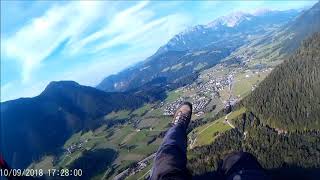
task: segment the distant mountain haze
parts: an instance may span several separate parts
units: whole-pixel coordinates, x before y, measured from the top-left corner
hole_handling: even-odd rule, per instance
[[[318,2],[311,8],[300,13],[297,17],[290,21],[285,25],[281,28],[274,30],[255,40],[244,47],[249,55],[258,52],[259,55],[255,58],[260,59],[264,59],[268,56],[271,61],[281,60],[285,58],[284,57],[289,55],[295,51],[300,45],[303,40],[309,37],[314,33],[320,31],[320,3]],[[235,54],[241,54],[241,52]]]
[[[161,77],[167,77],[170,83],[180,77],[188,75],[200,70],[208,68],[218,63],[236,49],[249,42],[252,36],[256,36],[263,35],[271,30],[276,29],[284,25],[293,19],[298,15],[298,11],[294,10],[286,11],[266,11],[255,15],[246,13],[234,13],[228,16],[221,17],[206,25],[199,25],[189,29],[173,37],[167,44],[163,46],[153,55],[143,62],[135,66],[125,70],[115,75],[112,75],[104,79],[96,88],[106,91],[124,91],[138,87],[154,78]]]
[[[246,36],[260,34],[266,32],[270,28],[275,28],[279,26],[283,25],[294,18],[298,15],[298,11],[294,10],[289,10],[287,11],[267,11],[255,15],[247,13],[241,12],[236,12],[229,15],[220,17],[206,25],[199,25],[189,29],[179,34],[174,37],[164,46],[159,49],[159,51],[172,50],[186,50],[197,49],[205,47],[222,42],[225,40],[229,40],[235,38],[239,38],[246,41]]]
[[[306,37],[309,37],[320,30],[320,2],[318,2],[311,8],[310,9],[303,12],[296,19],[290,23],[288,27],[285,29],[284,34],[288,34],[291,36],[285,42],[283,46],[283,51],[291,52],[295,50],[300,44],[302,40],[306,39]]]

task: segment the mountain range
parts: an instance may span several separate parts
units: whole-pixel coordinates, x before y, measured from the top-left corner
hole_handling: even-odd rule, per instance
[[[169,82],[173,82],[179,78],[189,75],[210,67],[218,63],[224,58],[230,55],[236,49],[250,42],[257,37],[261,36],[274,31],[292,20],[297,16],[299,12],[295,10],[290,10],[286,11],[268,11],[255,15],[244,13],[234,13],[228,16],[221,17],[206,25],[199,25],[189,29],[173,37],[167,44],[163,46],[153,55],[137,65],[121,72],[115,75],[112,75],[104,79],[96,88],[106,91],[125,91],[139,86],[155,78],[162,77],[167,77]]]
[[[243,13],[236,13],[217,19],[206,25],[199,25],[175,36],[165,45],[159,48],[156,53],[138,64],[119,73],[105,78],[96,88],[80,85],[75,82],[69,81],[51,82],[40,95],[32,98],[22,98],[1,103],[1,138],[0,149],[6,160],[15,168],[23,168],[47,155],[55,155],[60,154],[66,141],[75,134],[81,131],[85,132],[106,125],[111,129],[114,124],[121,124],[129,119],[124,118],[115,120],[106,115],[115,112],[140,110],[148,103],[160,104],[167,98],[167,92],[191,83],[198,77],[199,73],[218,64],[225,63],[229,65],[243,63],[242,54],[250,55],[252,60],[276,62],[280,63],[297,49],[302,40],[320,31],[320,3],[316,3],[311,9],[300,12],[295,10],[283,11],[265,11],[253,14]],[[272,129],[278,128],[285,130],[299,131],[319,126],[319,61],[319,35],[315,35],[313,40],[306,41],[297,53],[276,68],[251,95],[244,99],[241,104],[260,121]],[[202,156],[196,153],[198,161],[194,160],[195,166],[202,163]],[[232,131],[236,137],[243,138],[241,133]],[[123,148],[122,138],[116,145]],[[222,141],[230,137],[221,136]],[[146,117],[152,123],[153,117]],[[141,123],[139,117],[137,121],[134,125]],[[157,111],[152,106],[149,111]],[[151,143],[157,138],[153,136]],[[131,150],[128,146],[127,154]]]
[[[245,49],[247,54],[257,54],[256,59],[262,59],[265,61],[267,56],[272,61],[280,60],[294,52],[298,48],[300,44],[305,38],[310,36],[314,33],[319,31],[320,27],[319,19],[320,11],[320,4],[316,3],[315,5],[308,10],[303,11],[296,17],[291,21],[281,28],[266,34],[260,38],[256,39],[241,48]],[[236,56],[243,53],[243,51],[239,51],[234,53],[235,57]]]

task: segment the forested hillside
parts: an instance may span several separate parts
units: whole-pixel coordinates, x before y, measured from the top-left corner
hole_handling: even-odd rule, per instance
[[[245,106],[246,112],[235,119],[236,128],[229,131],[221,135],[210,145],[195,148],[190,151],[189,169],[196,175],[203,174],[217,170],[220,161],[225,155],[234,151],[244,151],[249,152],[256,156],[261,165],[265,168],[272,179],[315,179],[319,177],[320,163],[320,133],[319,129],[320,111],[320,103],[319,99],[320,95],[320,63],[319,59],[320,37],[320,33],[316,33],[302,44],[298,51],[287,60],[279,66],[261,83],[259,87],[240,104],[239,107]]]
[[[265,168],[272,179],[315,179],[319,177],[320,163],[320,132],[297,133],[279,134],[273,130],[261,125],[255,124],[255,125],[248,127],[246,137],[240,132],[234,129],[219,137],[210,145],[194,148],[189,153],[191,157],[189,160],[188,165],[189,170],[195,175],[202,175],[208,173],[215,173],[221,161],[226,155],[235,151],[244,151],[252,153],[257,158],[261,165]]]
[[[265,123],[272,127],[291,130],[320,129],[320,50],[320,33],[316,33],[309,40],[305,41],[297,52],[282,64],[275,68],[275,69],[245,101],[245,105]]]
[[[146,102],[146,98],[129,94],[115,93],[107,93],[91,87],[82,86],[75,82],[69,81],[62,81],[60,82],[51,82],[39,96],[32,98],[23,98],[7,102],[1,103],[1,125],[6,128],[1,129],[1,148],[2,154],[13,167],[20,168],[25,167],[30,164],[33,160],[40,158],[45,153],[50,154],[54,154],[61,150],[60,148],[71,135],[81,130],[86,130],[101,126],[101,124],[112,124],[112,120],[107,120],[102,117],[109,113],[121,109],[135,109],[141,106]]]

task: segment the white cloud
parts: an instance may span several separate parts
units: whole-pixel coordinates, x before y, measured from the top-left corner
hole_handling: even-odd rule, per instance
[[[130,46],[126,50],[116,54],[111,52],[111,56],[100,58],[101,59],[92,64],[84,70],[83,68],[70,72],[70,76],[65,77],[72,77],[77,81],[82,83],[82,84],[94,86],[107,76],[122,70],[122,69],[145,59],[157,51],[158,48],[168,42],[168,40],[178,33],[185,29],[190,23],[190,17],[183,14],[176,13],[160,18],[151,21],[144,24],[132,32],[125,32],[104,43],[95,46],[95,51],[103,51],[103,50],[116,45],[124,43]],[[86,74],[90,74],[90,77],[86,76]]]
[[[93,34],[82,41],[82,45],[89,43],[99,38],[104,38],[113,35],[104,42],[96,44],[91,52],[95,53],[121,44],[126,44],[132,46],[145,46],[148,42],[152,41],[153,44],[157,46],[162,45],[165,43],[176,34],[186,28],[188,23],[190,23],[189,19],[186,15],[180,14],[172,14],[158,18],[153,18],[154,13],[147,9],[143,9],[147,3],[139,4],[124,11],[119,13],[115,17],[106,28]],[[148,39],[144,38],[148,36]]]
[[[130,46],[143,46],[143,43],[149,44],[150,39],[145,39],[146,35],[159,41],[152,40],[154,45],[158,46],[168,40],[174,33],[178,33],[183,25],[179,22],[185,22],[186,18],[180,14],[181,19],[177,19],[178,14],[154,18],[154,12],[147,8],[149,1],[144,1],[140,2],[124,10],[116,12],[105,12],[112,8],[106,9],[106,2],[92,1],[94,2],[81,1],[79,2],[72,2],[62,6],[55,6],[51,8],[42,16],[33,19],[10,37],[5,37],[3,41],[4,43],[4,52],[6,56],[19,61],[22,67],[22,82],[26,83],[30,81],[33,70],[40,67],[41,63],[63,42],[67,39],[69,40],[66,48],[64,49],[65,55],[75,56],[84,52],[86,53],[91,52],[92,57],[95,54],[117,45],[126,44]],[[97,19],[100,19],[99,23],[107,25],[101,27],[91,34],[85,34],[86,30],[92,27]],[[153,37],[149,36],[153,33]],[[100,39],[108,39],[103,41]],[[134,44],[138,42],[142,44]],[[89,48],[85,46],[91,45]]]
[[[3,99],[2,96],[4,92],[5,94],[10,91],[11,87],[12,89],[14,84],[11,82],[9,82],[1,86],[1,99]]]
[[[99,44],[95,44],[91,52],[95,53],[104,49],[126,42],[131,39],[137,37],[143,32],[147,30],[152,26],[158,25],[164,20],[158,19],[154,20],[150,22],[150,20],[154,15],[153,11],[144,8],[150,3],[147,1],[143,1],[135,5],[122,11],[120,11],[114,14],[110,22],[103,28],[98,30],[94,33],[88,36],[81,40],[71,48],[74,53],[81,51],[82,48],[88,44],[93,43],[97,40],[102,39],[110,39],[105,42]]]
[[[21,62],[22,68],[23,69],[22,76],[23,82],[25,83],[30,80],[30,76],[33,70],[38,67],[45,58],[50,55],[52,51],[59,46],[59,44],[69,38],[75,38],[81,34],[92,20],[98,17],[102,10],[101,2],[92,2],[82,1],[80,2],[73,2],[63,6],[55,6],[49,9],[43,16],[33,19],[13,35],[4,39],[4,52],[6,56],[13,58]]]
[[[37,95],[41,92],[50,81],[57,80],[74,80],[84,85],[89,85],[94,86],[105,77],[146,58],[154,53],[160,46],[164,44],[174,35],[180,32],[190,24],[190,17],[178,12],[174,12],[170,14],[159,15],[155,14],[156,8],[148,8],[149,3],[145,1],[137,3],[133,6],[121,11],[115,6],[106,8],[106,4],[99,1],[91,2],[80,2],[76,1],[63,6],[55,6],[49,9],[43,16],[33,19],[13,35],[4,39],[4,48],[5,56],[8,56],[19,61],[23,68],[22,76],[24,82],[15,81],[9,82],[15,86],[4,87],[2,93],[1,101],[22,97],[29,97]],[[46,73],[46,76],[42,76],[41,72],[45,67],[45,71],[50,72],[49,66],[40,66],[45,63],[45,58],[51,54],[65,39],[69,40],[60,58],[64,60],[56,66],[64,66],[63,61],[70,59],[78,59],[83,53],[86,57],[86,61],[74,61],[73,65],[58,73]],[[126,49],[115,52],[110,48],[123,44],[127,44]],[[40,70],[33,74],[36,67]],[[60,69],[55,66],[54,69]],[[25,89],[21,92],[19,89]],[[97,23],[100,25],[96,28]]]
[[[142,9],[146,7],[149,3],[148,1],[143,1],[129,8],[122,11],[116,12],[116,13],[112,15],[110,22],[106,26],[87,36],[81,39],[80,39],[75,43],[70,43],[70,47],[69,49],[71,54],[75,54],[79,52],[88,44],[93,43],[97,40],[104,38],[107,36],[116,36],[120,34],[122,34],[126,32],[135,30],[135,28],[143,25],[145,20],[148,20],[153,13],[150,11],[145,11],[141,12]]]
[[[160,18],[162,19],[158,19],[143,25],[144,26],[138,27],[135,30],[126,32],[118,35],[114,37],[110,40],[104,43],[99,44],[94,48],[94,52],[100,51],[104,49],[105,49],[118,45],[122,43],[129,44],[133,44],[129,41],[132,41],[140,36],[144,35],[142,34],[144,33],[154,29],[155,28],[157,28],[166,21],[166,18]]]
[[[132,64],[142,60],[146,57],[145,56],[151,53],[150,50],[146,49],[143,53],[132,53],[127,55],[121,56],[117,56],[101,57],[94,63],[84,64],[80,65],[77,67],[75,67],[71,70],[62,74],[61,77],[58,77],[55,79],[60,80],[73,80],[83,85],[93,86],[93,87],[103,80],[107,75],[114,74],[127,67],[129,65],[127,64]],[[112,61],[112,59],[116,59],[116,61]]]
[[[79,64],[78,66],[74,67],[68,71],[59,73],[59,74],[49,79],[42,77],[37,77],[31,80],[24,84],[14,81],[5,84],[1,86],[1,102],[9,100],[16,99],[22,97],[33,97],[39,95],[51,81],[72,80],[77,82],[82,85],[95,86],[104,78],[108,75],[116,73],[125,68],[128,67],[128,64],[132,64],[142,60],[146,57],[153,52],[153,49],[147,48],[142,52],[136,51],[136,49],[129,50],[129,52],[127,55],[119,56],[107,56],[97,57],[96,62],[92,63],[88,62],[89,63]],[[112,61],[112,59],[116,59],[116,61]]]

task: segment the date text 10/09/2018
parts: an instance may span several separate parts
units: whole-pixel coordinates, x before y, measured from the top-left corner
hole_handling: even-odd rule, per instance
[[[12,177],[25,176],[32,177],[51,176],[66,176],[64,177],[72,176],[79,177],[83,175],[83,173],[82,169],[45,169],[47,170],[41,169],[0,169],[0,176],[5,177]]]

